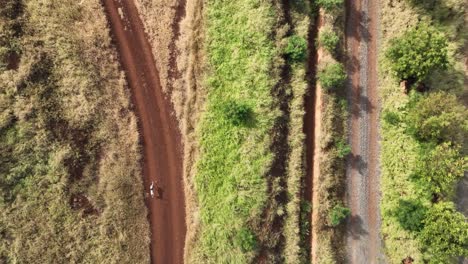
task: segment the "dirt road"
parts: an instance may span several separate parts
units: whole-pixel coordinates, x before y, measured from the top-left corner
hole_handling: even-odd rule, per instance
[[[172,114],[172,108],[168,99],[166,100],[161,88],[159,77],[149,43],[144,32],[144,28],[133,1],[129,0],[103,0],[110,24],[112,33],[118,48],[122,65],[125,71],[139,119],[139,123],[143,144],[143,167],[146,201],[149,211],[149,219],[151,227],[151,257],[152,263],[163,264],[176,264],[183,263],[184,242],[186,230],[185,221],[184,192],[182,178],[182,155],[180,143],[180,136],[175,118]],[[152,181],[156,184],[156,193],[159,187],[161,199],[150,197],[148,192]]]
[[[346,42],[348,53],[347,69],[350,79],[348,87],[351,110],[350,125],[350,133],[349,137],[352,150],[347,167],[347,200],[352,212],[348,223],[347,246],[347,257],[349,263],[383,263],[384,259],[381,250],[379,200],[380,200],[379,183],[380,174],[379,167],[379,137],[378,133],[379,121],[379,106],[377,90],[378,86],[377,71],[378,10],[378,0],[347,0]]]

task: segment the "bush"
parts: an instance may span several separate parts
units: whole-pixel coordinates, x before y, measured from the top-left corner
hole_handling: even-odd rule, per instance
[[[417,201],[407,200],[400,200],[398,204],[399,204],[398,208],[396,212],[396,216],[401,226],[406,230],[415,232],[419,232],[424,226],[423,222],[426,216],[427,208],[423,206],[421,202]]]
[[[254,233],[250,230],[246,228],[244,228],[239,231],[235,237],[235,244],[242,249],[243,252],[246,252],[251,251],[255,249],[257,243],[256,240]]]
[[[347,155],[351,153],[351,149],[350,145],[345,142],[345,140],[341,139],[336,144],[336,146],[338,154],[337,154],[339,158],[343,158],[347,156]]]
[[[403,36],[394,39],[390,42],[390,46],[386,53],[386,57],[390,62],[390,68],[397,76],[399,78],[403,80],[409,80],[417,82],[424,80],[434,69],[444,69],[448,66],[447,45],[447,39],[433,28],[423,25],[421,25],[408,31]]]
[[[347,215],[348,217],[350,213],[351,212],[349,208],[341,206],[342,205],[335,205],[335,207],[331,210],[329,215],[330,221],[331,226],[335,227],[342,223],[344,219],[346,219]]]
[[[431,150],[424,149],[421,154],[420,160],[418,162],[418,175],[425,184],[432,194],[445,197],[451,197],[454,192],[455,184],[462,178],[467,167],[467,159],[460,155],[460,147],[456,146],[454,147],[451,143],[447,142],[430,149]]]
[[[342,64],[338,63],[334,63],[328,65],[322,70],[318,73],[318,80],[323,88],[327,90],[335,89],[338,88],[342,88],[344,85],[347,77],[346,73]]]
[[[326,49],[329,52],[333,54],[339,42],[339,38],[337,34],[333,31],[331,29],[327,29],[325,30],[324,30],[320,33],[318,41],[319,45]]]
[[[307,41],[303,38],[299,36],[295,35],[290,37],[289,37],[285,52],[288,57],[293,61],[304,61],[306,57],[307,53]]]
[[[410,106],[407,121],[409,132],[415,136],[418,140],[440,142],[449,141],[461,144],[466,136],[468,131],[468,113],[464,105],[459,102],[455,95],[442,92],[438,92],[436,93],[432,93],[419,99],[418,97]]]
[[[252,113],[251,109],[246,105],[244,104],[239,104],[233,101],[229,101],[224,107],[224,113],[228,121],[237,126],[246,124],[251,117]]]
[[[421,232],[419,237],[421,242],[431,256],[430,255],[429,263],[447,263],[451,262],[450,259],[460,256],[468,256],[468,223],[463,214],[457,212],[452,202],[444,202],[437,204],[427,212],[427,216],[424,221],[425,227]]]
[[[344,0],[317,0],[316,3],[325,10],[330,12],[335,10],[343,6],[344,2]]]

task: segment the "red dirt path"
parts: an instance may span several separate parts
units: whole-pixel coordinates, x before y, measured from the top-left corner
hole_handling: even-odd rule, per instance
[[[151,229],[151,262],[161,264],[174,264],[183,263],[183,256],[186,227],[185,221],[184,192],[182,178],[182,155],[180,143],[180,135],[170,102],[165,98],[160,85],[159,74],[156,68],[150,45],[146,37],[143,25],[133,1],[125,0],[103,0],[113,36],[119,50],[121,63],[125,71],[139,119],[143,146],[143,168],[146,203],[149,211],[149,218]],[[162,199],[151,198],[148,193],[152,180],[162,188]]]

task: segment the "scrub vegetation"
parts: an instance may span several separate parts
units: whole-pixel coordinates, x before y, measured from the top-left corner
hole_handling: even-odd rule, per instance
[[[425,1],[408,0],[398,2],[385,0],[382,4],[382,28],[386,29],[383,33],[380,67],[381,96],[383,100],[382,143],[382,232],[385,239],[386,254],[391,264],[400,262],[409,255],[418,262],[431,263],[455,263],[459,256],[468,256],[468,224],[464,215],[457,211],[455,204],[455,186],[462,177],[467,168],[465,140],[468,134],[468,111],[465,106],[466,90],[464,86],[464,50],[466,39],[466,28],[464,24],[464,1]]]
[[[99,1],[62,1],[2,0],[0,6],[0,122],[0,263],[108,263],[123,262],[148,263],[149,231],[143,197],[139,160],[140,156],[136,118],[131,110],[129,95],[123,75],[119,69],[109,34],[106,19]]]
[[[316,248],[317,256],[315,256],[317,263],[340,263],[344,261],[344,235],[345,227],[342,223],[349,213],[349,209],[344,206],[345,160],[350,152],[350,148],[346,141],[348,110],[345,89],[345,81],[347,77],[342,62],[345,53],[344,42],[344,1],[316,1],[321,9],[322,25],[319,29],[317,42],[319,46],[319,59],[317,63],[317,86],[322,90],[321,97],[322,106],[320,140],[319,145],[320,149],[319,166],[320,170],[318,180],[314,184],[318,194],[318,204],[312,204],[318,211],[316,225]]]

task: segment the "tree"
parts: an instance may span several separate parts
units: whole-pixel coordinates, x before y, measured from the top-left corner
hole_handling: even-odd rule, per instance
[[[224,113],[228,121],[237,126],[246,124],[251,117],[252,116],[252,112],[251,108],[244,104],[240,104],[233,101],[228,101],[224,106]]]
[[[318,73],[318,80],[323,88],[327,90],[329,90],[343,87],[345,83],[347,77],[346,73],[342,64],[338,63],[334,63],[328,65],[322,70]]]
[[[339,42],[339,38],[337,34],[335,32],[330,29],[326,29],[322,31],[321,30],[318,41],[319,45],[326,49],[329,52],[333,54]]]
[[[331,226],[335,227],[342,223],[345,218],[351,213],[350,209],[339,204],[338,204],[333,207],[329,215],[329,218]]]
[[[417,27],[409,30],[400,37],[394,39],[390,42],[390,46],[386,52],[386,56],[390,63],[390,67],[401,80],[408,80],[416,82],[423,81],[434,69],[444,69],[448,66],[447,46],[448,46],[446,38],[440,33],[433,28],[425,25],[420,25]]]
[[[438,143],[448,141],[461,144],[467,135],[468,129],[468,112],[465,106],[458,101],[455,95],[442,92],[436,92],[417,99],[410,105],[407,120],[408,130],[418,139],[424,141],[433,141]]]
[[[460,146],[454,146],[449,142],[445,142],[428,151],[426,150],[421,155],[418,165],[418,172],[419,176],[426,184],[433,194],[440,196],[451,197],[454,191],[454,188],[459,179],[463,177],[464,172],[467,168],[467,158],[460,155]]]
[[[442,202],[434,205],[427,213],[424,222],[425,228],[420,232],[419,239],[426,250],[431,256],[429,263],[448,263],[450,258],[468,255],[468,223],[463,215],[455,210],[454,204],[451,202]]]
[[[426,215],[427,209],[420,201],[408,200],[399,200],[398,204],[399,204],[398,208],[395,212],[397,220],[404,229],[409,231],[418,232],[424,227],[423,222]]]
[[[321,7],[327,11],[330,12],[336,10],[344,5],[344,0],[317,0],[316,3]]]
[[[291,60],[296,61],[301,61],[305,60],[307,53],[307,41],[303,38],[299,36],[295,35],[288,38],[288,41],[285,52],[286,54]]]

